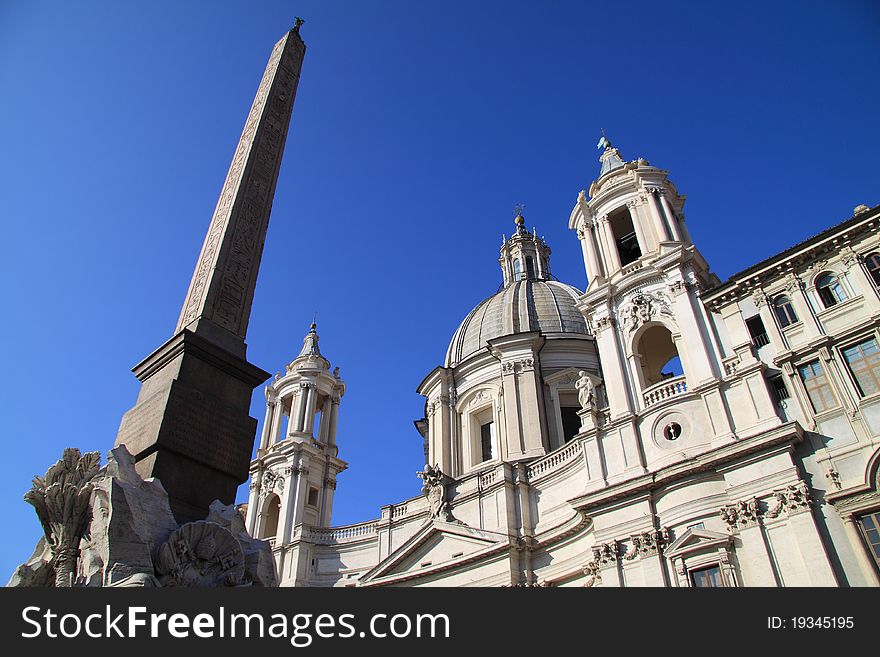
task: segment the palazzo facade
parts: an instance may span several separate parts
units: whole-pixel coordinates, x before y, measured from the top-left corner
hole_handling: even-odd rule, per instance
[[[584,292],[552,277],[549,246],[517,216],[514,234],[501,247],[502,289],[473,308],[452,336],[443,364],[433,369],[417,387],[425,399],[425,416],[414,423],[425,443],[424,494],[382,507],[379,518],[343,527],[330,526],[336,476],[348,466],[339,458],[336,435],[345,384],[320,352],[314,324],[301,352],[267,388],[267,407],[260,447],[250,467],[249,532],[272,542],[282,586],[855,586],[880,585],[880,330],[880,207],[859,206],[851,218],[721,282],[690,239],[680,195],[665,171],[642,159],[628,161],[603,137],[599,178],[577,196],[568,224],[580,241],[589,285]]]

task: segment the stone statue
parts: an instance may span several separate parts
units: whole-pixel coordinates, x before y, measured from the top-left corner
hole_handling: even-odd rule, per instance
[[[51,564],[54,571],[54,587],[72,587],[76,574],[80,542],[88,525],[90,502],[93,485],[91,481],[100,468],[100,453],[90,452],[83,455],[75,448],[64,449],[62,459],[48,469],[44,477],[34,477],[31,490],[23,498],[34,507],[42,525],[51,556]]]
[[[575,386],[578,390],[579,403],[584,410],[592,409],[595,396],[595,390],[591,378],[583,371],[579,371],[579,378],[575,384]]]
[[[449,508],[449,504],[445,501],[445,485],[444,481],[445,477],[438,465],[432,466],[426,464],[424,470],[415,474],[423,480],[422,492],[426,495],[429,505],[431,518],[438,518],[443,521],[450,522],[451,516]]]

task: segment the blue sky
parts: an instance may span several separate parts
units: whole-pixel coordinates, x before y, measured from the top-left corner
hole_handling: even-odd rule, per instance
[[[602,127],[627,159],[643,157],[664,168],[687,199],[686,217],[695,242],[721,279],[851,215],[854,205],[880,203],[876,165],[880,6],[872,1],[723,3],[669,2],[302,2],[50,2],[7,0],[0,4],[0,204],[5,248],[0,268],[4,289],[1,391],[5,455],[0,480],[8,536],[0,548],[0,569],[4,578],[30,554],[41,528],[22,495],[68,445],[106,453],[114,441],[121,415],[134,404],[140,386],[129,369],[171,335],[216,199],[271,47],[300,15],[308,47],[261,267],[247,341],[249,360],[273,373],[296,355],[315,311],[324,354],[340,368],[349,388],[340,410],[339,455],[351,463],[336,492],[335,525],[375,518],[380,506],[418,494],[423,445],[411,422],[424,412],[415,386],[438,364],[459,321],[501,282],[497,256],[502,233],[510,234],[516,203],[553,248],[552,270],[559,279],[583,288],[586,280],[578,242],[566,223],[579,191],[598,173],[596,143]],[[263,423],[264,397],[258,388],[250,412]]]

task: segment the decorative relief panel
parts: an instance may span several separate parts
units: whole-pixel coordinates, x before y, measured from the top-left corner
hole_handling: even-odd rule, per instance
[[[631,546],[624,557],[628,561],[647,556],[659,554],[665,546],[670,543],[670,533],[668,528],[662,528],[634,534],[630,536]]]
[[[263,474],[261,485],[261,495],[265,496],[274,491],[277,490],[279,494],[283,492],[285,484],[285,477],[272,470],[266,470]]]
[[[502,374],[511,374],[525,372],[529,372],[534,370],[534,358],[526,358],[518,360],[502,362]]]
[[[735,504],[726,506],[719,510],[719,513],[731,531],[743,527],[751,526],[757,523],[761,513],[758,499],[754,497],[748,500],[735,502]]]
[[[621,309],[619,313],[620,323],[627,331],[632,332],[654,317],[660,315],[673,318],[673,314],[671,310],[667,296],[661,292],[650,293],[646,292],[637,292],[631,299],[629,303]]]
[[[757,524],[767,518],[771,519],[807,511],[811,508],[812,501],[808,485],[801,480],[796,483],[773,491],[768,501],[764,503],[755,497],[723,507],[719,510],[719,514],[726,523],[731,532]]]
[[[611,541],[613,542],[604,543],[593,547],[593,561],[601,566],[606,564],[617,563],[619,558],[619,548],[616,541]]]

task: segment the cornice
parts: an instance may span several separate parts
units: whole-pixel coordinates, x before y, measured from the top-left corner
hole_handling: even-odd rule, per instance
[[[730,443],[685,461],[669,465],[653,473],[637,476],[632,479],[612,485],[600,490],[567,500],[572,506],[583,511],[592,510],[624,498],[649,491],[666,484],[697,473],[711,470],[746,456],[781,444],[802,442],[804,435],[803,430],[797,422],[790,422],[757,435]]]

